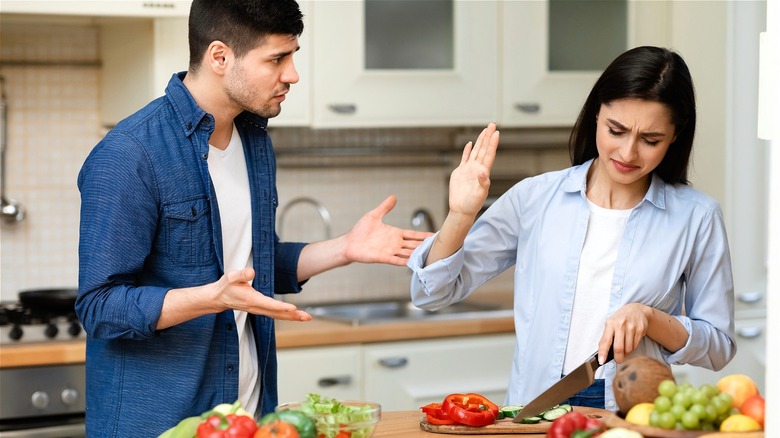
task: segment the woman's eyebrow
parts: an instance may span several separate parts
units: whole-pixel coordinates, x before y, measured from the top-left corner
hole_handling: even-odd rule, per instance
[[[648,137],[665,137],[666,135],[665,133],[659,132],[654,132],[650,131],[652,132],[642,132],[641,135]],[[614,125],[619,129],[626,131],[630,130],[629,129],[616,120],[608,118],[607,121]]]

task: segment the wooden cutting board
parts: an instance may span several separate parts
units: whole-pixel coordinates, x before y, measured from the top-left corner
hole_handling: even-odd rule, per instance
[[[501,434],[545,434],[552,424],[549,420],[534,424],[527,424],[515,423],[510,419],[506,419],[500,420],[490,425],[482,427],[476,427],[461,425],[436,425],[428,423],[424,415],[420,422],[420,428],[425,431],[443,434],[472,435]],[[573,410],[584,414],[591,418],[602,420],[609,416],[615,416],[612,412],[607,410],[587,407],[574,406]]]
[[[611,412],[602,420],[608,428],[614,428],[619,427],[635,431],[647,438],[764,438],[764,431],[740,432],[713,432],[697,431],[669,430],[648,426],[637,425],[626,421],[614,413]]]

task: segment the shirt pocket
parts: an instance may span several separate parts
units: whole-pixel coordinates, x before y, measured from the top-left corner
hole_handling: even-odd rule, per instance
[[[210,205],[206,197],[200,197],[183,201],[168,203],[163,206],[163,210],[167,255],[173,262],[183,265],[200,265],[213,263],[216,257],[213,248],[213,240],[210,213]]]

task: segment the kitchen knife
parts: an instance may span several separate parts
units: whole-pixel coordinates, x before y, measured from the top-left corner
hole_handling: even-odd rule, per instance
[[[563,401],[574,395],[578,392],[592,385],[595,379],[595,372],[599,367],[597,351],[583,363],[523,407],[514,418],[513,422],[520,422],[525,418],[536,416],[554,407]],[[610,347],[605,364],[613,359],[613,351]]]

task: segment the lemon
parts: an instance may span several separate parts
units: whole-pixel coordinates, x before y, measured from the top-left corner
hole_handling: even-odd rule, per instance
[[[760,424],[750,417],[740,414],[736,414],[728,417],[721,423],[719,431],[724,432],[731,432],[754,431],[762,430]]]
[[[635,405],[630,409],[626,415],[625,420],[631,423],[639,425],[649,425],[649,420],[651,412],[654,410],[654,403],[644,402]]]

